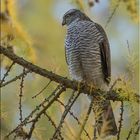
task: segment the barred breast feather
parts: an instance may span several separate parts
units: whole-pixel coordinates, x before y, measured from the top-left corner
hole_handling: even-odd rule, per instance
[[[100,87],[105,84],[104,80],[104,76],[101,57],[100,43],[103,42],[104,38],[103,34],[100,32],[96,25],[96,23],[89,21],[73,21],[68,27],[66,39],[65,44],[66,55],[66,59],[68,64],[70,74],[73,79],[80,81],[85,81],[89,83],[95,84],[95,85]]]

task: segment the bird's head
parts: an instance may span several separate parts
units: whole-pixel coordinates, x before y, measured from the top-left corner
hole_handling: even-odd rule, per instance
[[[84,13],[77,9],[71,9],[65,13],[63,17],[62,25],[68,25],[74,21],[78,19],[81,20],[88,20],[92,21],[88,18],[90,17],[87,17]]]

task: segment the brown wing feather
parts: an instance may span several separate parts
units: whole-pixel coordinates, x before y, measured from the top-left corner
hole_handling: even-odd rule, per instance
[[[100,25],[96,23],[96,26],[99,31],[103,34],[104,38],[104,40],[103,41],[98,44],[100,44],[101,58],[102,66],[104,67],[102,67],[104,75],[105,80],[109,85],[111,78],[111,62],[110,49],[109,42],[106,34],[104,30],[101,26],[102,25]]]

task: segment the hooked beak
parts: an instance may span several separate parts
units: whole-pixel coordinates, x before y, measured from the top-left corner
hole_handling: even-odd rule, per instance
[[[66,22],[63,18],[62,25],[63,27],[66,23]]]

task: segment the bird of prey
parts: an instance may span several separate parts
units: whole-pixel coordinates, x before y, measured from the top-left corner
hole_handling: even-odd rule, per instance
[[[110,82],[111,72],[111,65],[110,48],[108,39],[106,34],[103,28],[98,24],[94,22],[84,13],[77,9],[71,9],[65,13],[63,17],[62,25],[66,25],[67,27],[67,31],[65,43],[65,51],[66,61],[68,65],[69,71],[72,78],[73,79],[81,82],[82,81],[86,82],[88,84],[93,85],[100,89],[107,90],[107,88]],[[95,116],[96,123],[96,127],[100,136],[100,137],[104,137],[117,134],[117,128],[113,112],[110,101],[109,100],[101,99],[93,99],[94,101],[93,108]]]

